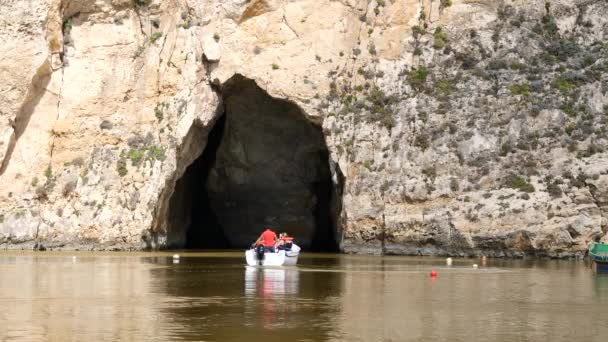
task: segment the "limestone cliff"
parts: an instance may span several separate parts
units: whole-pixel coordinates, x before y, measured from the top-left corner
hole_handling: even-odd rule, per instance
[[[300,206],[287,214],[263,215],[255,224],[289,223],[304,227],[317,225],[318,203],[326,203],[333,237],[344,252],[411,254],[570,255],[583,253],[590,241],[608,240],[608,42],[608,2],[600,0],[179,0],[40,0],[28,1],[6,0],[0,7],[0,78],[0,246],[7,248],[34,248],[132,249],[183,246],[189,234],[182,228],[198,221],[188,217],[194,197],[181,182],[204,154],[210,132],[220,123],[234,129],[219,145],[216,158],[208,166],[204,186],[219,224],[233,219],[222,211],[243,203],[253,207],[252,191],[285,185],[266,206]],[[272,118],[280,111],[293,112],[323,134],[321,143],[312,130],[274,122]],[[225,189],[248,187],[248,202],[222,197]],[[257,132],[286,136],[267,141],[262,150],[250,140]],[[288,146],[290,141],[302,143],[265,159],[268,145]],[[255,167],[272,167],[277,183],[259,178]],[[317,189],[325,176],[332,181],[325,202]],[[234,91],[252,82],[264,96]],[[311,157],[310,162],[286,163],[293,156]],[[285,108],[265,117],[258,108]],[[254,216],[256,209],[240,207],[238,213]],[[234,103],[240,114],[230,114],[230,103]],[[301,232],[314,242],[312,234]]]

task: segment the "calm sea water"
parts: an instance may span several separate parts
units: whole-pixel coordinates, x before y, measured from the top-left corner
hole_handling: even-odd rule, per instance
[[[243,253],[226,253],[183,253],[179,263],[174,265],[170,253],[118,253],[108,254],[86,253],[0,253],[0,341],[158,341],[179,340],[202,341],[510,341],[605,341],[608,335],[608,276],[596,275],[583,261],[545,260],[488,260],[487,266],[475,270],[470,266],[481,261],[473,259],[456,259],[453,267],[447,268],[443,259],[403,257],[371,257],[336,255],[302,255],[298,268],[253,268],[244,266]],[[429,277],[430,269],[436,269],[439,274],[435,280]]]

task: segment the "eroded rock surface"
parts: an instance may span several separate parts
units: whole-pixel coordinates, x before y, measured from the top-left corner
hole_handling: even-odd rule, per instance
[[[170,202],[179,179],[205,149],[208,134],[225,110],[222,89],[236,74],[252,81],[271,97],[298,105],[306,119],[322,128],[334,192],[340,200],[331,204],[339,246],[345,252],[425,254],[465,254],[570,256],[583,254],[590,241],[607,241],[608,126],[608,3],[600,0],[509,1],[317,0],[212,1],[84,0],[8,1],[0,8],[0,36],[6,44],[2,45],[0,100],[0,246],[11,248],[59,248],[134,249],[166,246],[171,231]],[[227,185],[219,181],[208,186],[221,194]]]

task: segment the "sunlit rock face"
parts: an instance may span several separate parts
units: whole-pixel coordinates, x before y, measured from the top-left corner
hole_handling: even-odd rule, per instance
[[[203,232],[234,240],[225,244],[241,245],[267,225],[299,234],[303,243],[335,239],[342,251],[355,253],[528,255],[581,256],[591,241],[607,241],[608,179],[608,45],[608,2],[599,0],[509,1],[376,1],[358,0],[172,1],[87,0],[7,1],[0,7],[1,60],[0,117],[0,246],[8,248],[45,248],[130,249],[204,245]],[[222,119],[226,124],[214,150],[211,137]],[[321,210],[331,229],[319,231]],[[208,149],[217,153],[205,159]]]

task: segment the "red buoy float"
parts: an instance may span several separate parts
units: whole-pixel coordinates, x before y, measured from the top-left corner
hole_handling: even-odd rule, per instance
[[[437,277],[437,272],[434,270],[433,269],[430,273],[430,276],[433,278]]]

